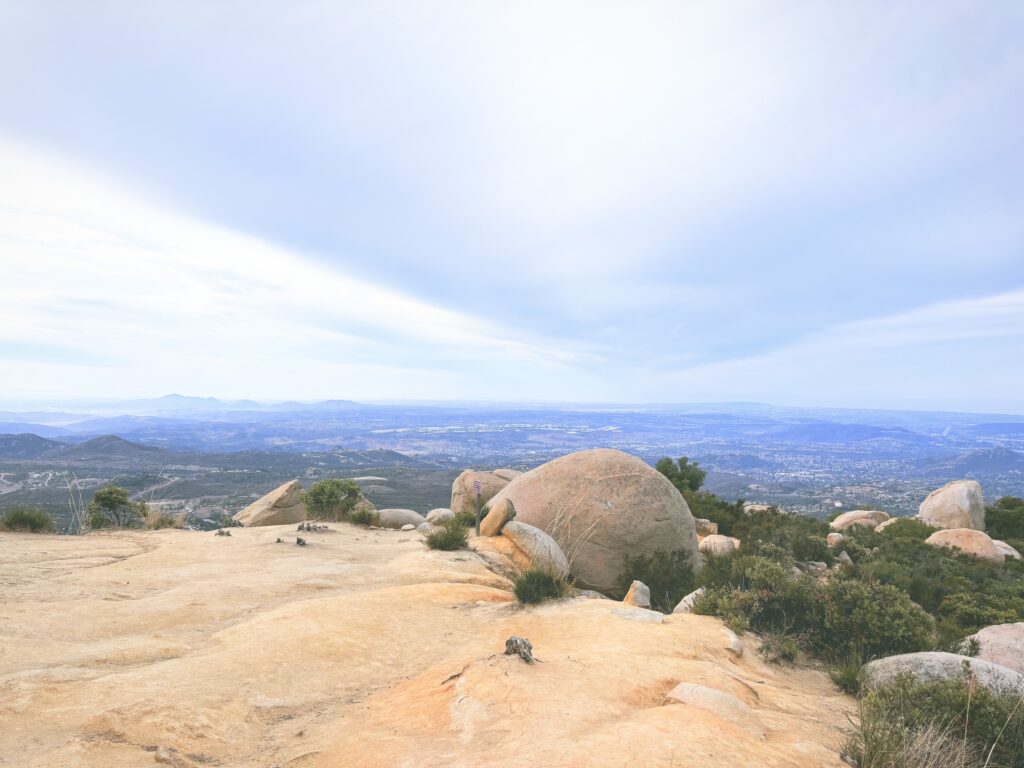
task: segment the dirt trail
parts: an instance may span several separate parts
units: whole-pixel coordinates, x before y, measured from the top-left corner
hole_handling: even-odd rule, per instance
[[[333,524],[334,531],[306,535],[311,546],[297,547],[294,526],[232,530],[232,537],[172,530],[63,537],[0,533],[0,766],[141,766],[166,758],[181,766],[623,766],[840,766],[836,751],[853,701],[836,693],[822,673],[765,666],[753,651],[753,639],[739,660],[730,655],[720,622],[706,617],[674,616],[659,624],[627,616],[611,601],[575,599],[524,610],[515,603],[506,580],[490,572],[476,554],[429,552],[418,535]],[[681,681],[725,690],[746,706],[738,719],[687,704],[665,704],[665,694]],[[501,653],[509,634],[528,636],[541,663],[530,665]]]

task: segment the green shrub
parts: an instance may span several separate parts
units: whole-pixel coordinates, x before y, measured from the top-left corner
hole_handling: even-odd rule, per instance
[[[42,508],[17,505],[9,508],[0,522],[0,529],[11,531],[37,533],[51,533],[57,531],[52,517]]]
[[[893,744],[905,743],[921,733],[938,731],[956,734],[968,756],[981,757],[990,768],[1021,768],[1024,764],[1024,704],[1018,691],[992,691],[978,685],[967,677],[920,684],[911,675],[903,674],[887,684],[869,690],[861,701],[861,727],[848,743],[845,752],[856,766],[898,765],[878,761],[893,750]]]
[[[827,544],[828,525],[822,521],[798,515],[784,513],[777,510],[745,516],[735,524],[734,534],[744,542],[744,548],[752,551],[767,545],[772,545],[782,550],[792,559],[798,561],[820,561],[831,563],[833,559],[832,552]]]
[[[812,642],[823,653],[831,658],[853,658],[865,660],[891,655],[925,650],[933,646],[935,638],[934,620],[921,608],[912,602],[907,594],[893,586],[832,577],[824,589],[822,596],[824,608],[821,625],[814,627]]]
[[[665,613],[670,613],[683,597],[694,590],[694,574],[689,553],[685,550],[661,551],[646,555],[626,556],[617,596],[622,599],[634,579],[640,581],[650,588],[652,608]]]
[[[345,520],[360,500],[360,488],[353,480],[331,478],[316,481],[303,496],[310,519],[336,521]]]
[[[463,510],[455,513],[453,520],[465,528],[475,530],[476,522],[476,517],[475,512],[468,512]],[[486,516],[488,509],[485,504],[481,512],[481,521],[485,515]]]
[[[443,524],[436,526],[427,534],[425,542],[428,548],[432,549],[450,551],[467,548],[467,528],[457,520],[449,520]]]
[[[770,663],[794,663],[799,655],[799,645],[793,637],[782,635],[771,634],[764,637],[760,651],[763,658]]]
[[[566,582],[546,571],[534,568],[526,571],[517,577],[514,583],[514,592],[520,603],[527,604],[539,603],[545,600],[561,597],[566,593],[568,588]]]
[[[349,512],[347,516],[348,522],[362,526],[368,526],[372,525],[376,522],[377,518],[376,512],[368,507],[361,508],[357,507]]]
[[[839,690],[850,695],[858,695],[862,688],[863,682],[862,663],[859,657],[855,657],[848,660],[838,663],[829,670],[829,677]]]
[[[127,489],[109,484],[98,489],[86,509],[87,519],[89,527],[94,529],[113,528],[131,528],[140,526],[148,511],[148,507],[144,502],[131,500]]]

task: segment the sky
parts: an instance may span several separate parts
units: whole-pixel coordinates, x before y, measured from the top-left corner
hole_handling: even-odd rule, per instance
[[[74,2],[0,0],[0,401],[183,394],[264,400],[321,398],[597,402],[757,401],[793,405],[1024,413],[1024,5],[1018,2],[400,2]]]

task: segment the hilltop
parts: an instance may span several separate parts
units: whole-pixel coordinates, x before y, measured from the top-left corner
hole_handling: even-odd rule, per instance
[[[489,571],[476,553],[428,551],[414,535],[335,524],[330,531],[313,535],[309,547],[295,547],[293,525],[233,530],[231,537],[172,530],[63,537],[0,534],[0,545],[8,555],[0,566],[5,592],[0,621],[6,651],[0,655],[0,763],[12,766],[146,766],[158,758],[179,766],[528,766],[677,765],[840,766],[837,750],[855,701],[837,692],[822,672],[769,665],[760,660],[752,635],[741,658],[733,657],[720,620],[691,614],[669,616],[661,624],[631,619],[612,601],[576,597],[529,609],[516,605],[507,580]],[[682,681],[724,690],[746,705],[730,715],[666,702],[666,692]],[[532,665],[502,653],[507,636],[529,637],[540,662]]]

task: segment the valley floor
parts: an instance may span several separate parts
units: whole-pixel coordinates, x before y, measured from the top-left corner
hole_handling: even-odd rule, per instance
[[[0,533],[0,766],[180,766],[435,766],[523,768],[605,766],[841,766],[837,752],[855,705],[817,671],[765,665],[748,636],[744,655],[734,658],[719,620],[693,615],[670,616],[661,623],[644,621],[612,601],[578,598],[525,609],[516,604],[508,581],[490,572],[476,553],[428,551],[417,534],[362,529],[338,522],[328,532],[308,534],[309,547],[296,547],[294,525],[232,530],[230,538],[189,531],[122,532],[69,537]],[[683,681],[727,692],[745,704],[728,710],[665,703],[667,692]],[[539,662],[531,665],[502,652],[510,634],[530,638]]]

